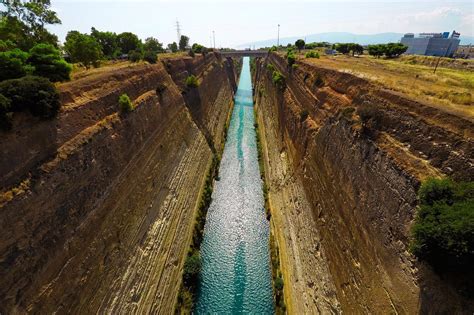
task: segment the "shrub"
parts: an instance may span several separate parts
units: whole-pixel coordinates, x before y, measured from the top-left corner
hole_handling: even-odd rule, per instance
[[[379,127],[382,117],[381,113],[380,112],[375,105],[371,104],[363,104],[357,109],[357,113],[361,119],[363,126],[368,128],[370,129]]]
[[[285,78],[279,71],[275,70],[272,74],[272,80],[273,84],[277,86],[280,90],[283,90],[285,87]]]
[[[287,61],[289,66],[292,66],[296,61],[296,56],[293,51],[294,50],[288,50],[286,57],[287,57]]]
[[[128,57],[131,62],[139,62],[142,58],[143,57],[141,51],[139,50],[134,50],[129,52]]]
[[[266,67],[268,71],[274,72],[273,71],[275,70],[274,66],[270,63],[268,63]]]
[[[133,106],[129,97],[127,94],[122,94],[119,98],[118,102],[119,104],[119,109],[121,113],[127,113],[132,111],[133,110]]]
[[[155,64],[157,61],[157,54],[155,52],[151,51],[146,51],[144,54],[144,55],[143,59],[151,64]]]
[[[276,277],[275,282],[275,288],[279,291],[281,291],[283,289],[284,285],[283,279],[280,277]]]
[[[272,46],[269,50],[269,52],[272,52],[277,51],[277,47],[276,46]]]
[[[193,50],[192,49],[188,51],[188,55],[193,58],[195,57],[195,54]]]
[[[11,101],[7,98],[4,95],[0,94],[0,129],[7,130],[11,129],[11,119],[10,115],[11,107]]]
[[[192,255],[187,256],[184,266],[183,275],[183,280],[186,286],[189,287],[196,287],[198,283],[199,279],[199,275],[201,270],[201,258],[198,250],[194,251]]]
[[[307,52],[305,55],[305,58],[320,58],[320,56],[318,52],[314,51],[309,51],[311,52]]]
[[[186,86],[191,88],[198,87],[199,84],[197,78],[193,75],[191,75],[187,77],[185,82]]]
[[[72,66],[62,59],[59,51],[53,46],[49,44],[36,44],[30,51],[30,56],[27,61],[31,65],[34,67],[33,74],[39,76],[47,77],[53,82],[61,81],[65,81],[70,79],[70,73],[72,69]]]
[[[24,78],[8,80],[0,82],[0,94],[2,94],[11,101],[11,111],[16,112],[28,110],[34,115],[45,119],[55,117],[60,109],[60,104],[58,92],[52,83],[46,78],[34,76],[25,76]]]
[[[0,81],[19,78],[23,76],[27,73],[26,61],[28,57],[28,53],[24,52],[19,49],[14,49],[4,52],[0,52]]]
[[[421,185],[419,192],[420,205],[412,232],[413,239],[410,248],[415,255],[441,269],[448,268],[469,269],[474,262],[474,182],[455,183],[448,179],[430,179]]]
[[[300,122],[304,122],[307,118],[309,114],[307,110],[305,109],[301,111],[300,114]]]

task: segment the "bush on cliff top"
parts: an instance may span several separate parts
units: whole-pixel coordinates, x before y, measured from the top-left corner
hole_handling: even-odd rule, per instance
[[[119,101],[119,109],[121,113],[127,113],[132,111],[133,110],[133,106],[129,97],[127,94],[122,94],[119,98],[118,103]]]
[[[441,269],[469,269],[474,263],[474,182],[468,182],[456,183],[448,179],[428,179],[421,187],[419,191],[420,207],[412,231],[413,239],[411,245],[411,251],[418,257]]]
[[[18,79],[6,80],[0,83],[0,94],[1,94],[11,101],[9,110],[12,112],[18,112],[28,110],[33,115],[45,119],[47,119],[55,117],[59,111],[60,107],[59,95],[54,85],[47,78],[32,76],[26,76]]]
[[[309,51],[311,52],[307,52],[305,55],[305,58],[320,58],[320,56],[318,52],[314,51]]]

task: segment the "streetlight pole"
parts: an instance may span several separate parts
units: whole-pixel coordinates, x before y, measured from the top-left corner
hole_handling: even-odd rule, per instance
[[[215,32],[213,29],[213,42],[214,50],[216,48],[215,45]]]
[[[277,50],[279,47],[279,38],[280,28],[280,24],[278,24],[278,28],[277,43]]]

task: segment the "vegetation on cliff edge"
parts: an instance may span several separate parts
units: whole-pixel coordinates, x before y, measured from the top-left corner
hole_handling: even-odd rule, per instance
[[[429,179],[423,183],[419,191],[420,206],[412,230],[412,236],[411,251],[419,258],[426,261],[439,270],[463,270],[468,271],[474,265],[474,182],[456,182],[446,179]]]
[[[283,291],[284,283],[280,267],[280,261],[278,244],[275,239],[271,230],[270,235],[270,250],[271,262],[272,278],[275,308],[275,314],[286,314],[286,306],[284,300],[284,295]],[[260,131],[258,123],[255,123],[254,126],[256,134],[257,150],[260,174],[262,181],[262,187],[264,198],[264,205],[267,218],[269,221],[271,218],[271,213],[268,194],[268,187],[266,183],[265,168],[263,157],[263,150]]]

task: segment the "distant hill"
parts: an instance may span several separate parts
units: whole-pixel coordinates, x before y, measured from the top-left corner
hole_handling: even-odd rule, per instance
[[[324,41],[332,43],[343,42],[355,42],[363,45],[383,43],[394,42],[399,42],[404,33],[395,33],[391,32],[387,33],[371,34],[356,34],[345,32],[329,32],[327,33],[322,33],[300,36],[280,38],[280,44],[285,45],[289,43],[294,43],[297,39],[306,37],[306,42],[322,42]],[[269,47],[276,44],[276,38],[272,39],[264,40],[239,45],[238,48],[246,48],[250,46],[258,48],[263,47]],[[461,45],[474,44],[474,37],[468,36],[463,36],[461,33]]]

